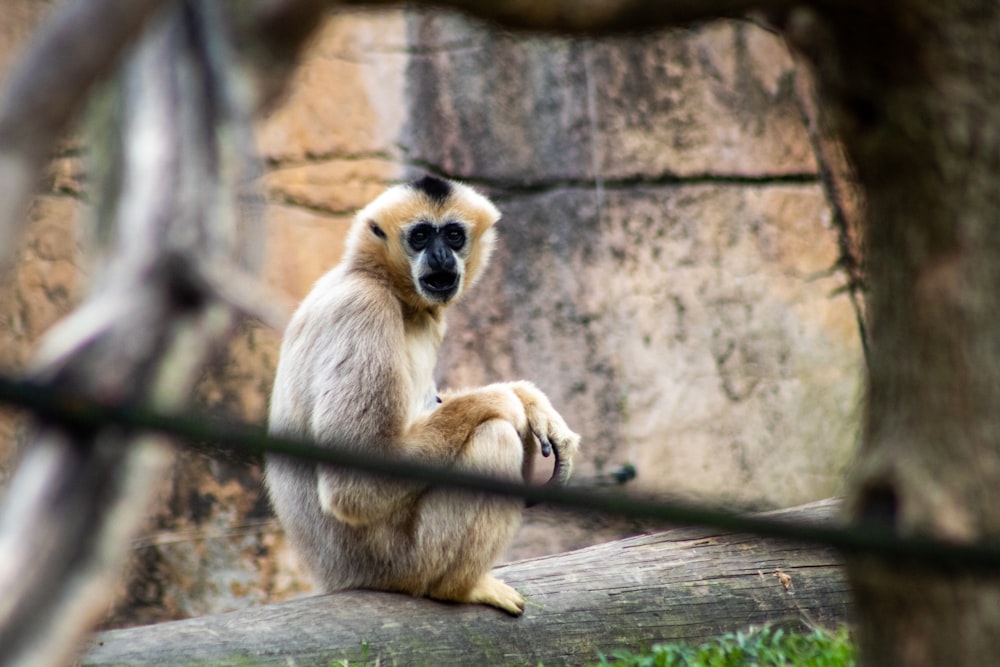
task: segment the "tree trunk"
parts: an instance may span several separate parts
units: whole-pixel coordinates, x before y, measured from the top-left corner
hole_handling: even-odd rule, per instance
[[[516,619],[484,606],[452,605],[383,592],[351,591],[261,607],[233,613],[102,633],[92,641],[83,665],[195,664],[320,665],[376,661],[380,664],[584,664],[616,648],[640,649],[661,641],[699,641],[753,624],[790,621],[828,625],[846,621],[848,593],[836,553],[831,549],[690,528],[631,538],[560,555],[519,562],[499,568],[496,574],[525,593],[528,603],[524,616]],[[824,501],[778,514],[799,520],[830,520],[839,505],[834,501]]]
[[[1000,328],[997,321],[1000,287],[1000,7],[992,0],[957,2],[914,0],[824,16],[804,9],[789,16],[788,34],[816,63],[822,98],[852,158],[868,199],[867,264],[870,280],[871,357],[862,450],[848,507],[851,518],[906,535],[918,534],[962,542],[1000,539],[1000,507],[995,500],[1000,484]],[[921,569],[902,563],[861,556],[849,560],[849,575],[856,597],[863,662],[873,665],[984,665],[996,661],[996,637],[1000,635],[1000,577]]]

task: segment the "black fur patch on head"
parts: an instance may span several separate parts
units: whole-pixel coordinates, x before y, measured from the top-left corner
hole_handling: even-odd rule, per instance
[[[426,194],[433,203],[438,204],[443,204],[450,196],[452,192],[452,186],[448,181],[429,175],[410,183],[410,187]]]

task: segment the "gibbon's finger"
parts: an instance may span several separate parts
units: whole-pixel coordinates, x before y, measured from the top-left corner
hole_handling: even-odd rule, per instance
[[[539,443],[541,452],[544,457],[548,457],[551,455],[553,448],[552,442],[545,436],[536,429],[532,428],[532,432]]]

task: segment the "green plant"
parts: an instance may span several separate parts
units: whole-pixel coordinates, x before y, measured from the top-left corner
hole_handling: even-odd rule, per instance
[[[663,644],[653,646],[650,651],[636,654],[626,650],[613,651],[610,658],[601,654],[600,667],[827,667],[853,667],[856,663],[854,646],[845,627],[832,631],[816,628],[808,632],[793,632],[777,626],[764,626],[727,634],[697,646],[685,644]]]

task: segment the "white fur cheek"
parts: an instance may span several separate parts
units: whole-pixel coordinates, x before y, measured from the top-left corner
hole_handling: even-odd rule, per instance
[[[420,285],[420,278],[426,264],[426,251],[420,251],[418,254],[410,258],[411,274],[411,278],[414,288],[417,292],[423,294]]]

